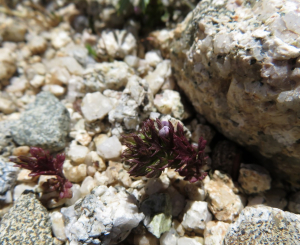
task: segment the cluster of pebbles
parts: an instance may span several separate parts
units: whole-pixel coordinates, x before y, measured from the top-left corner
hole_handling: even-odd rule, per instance
[[[271,222],[280,215],[287,221],[299,223],[299,216],[287,212],[300,213],[300,196],[297,192],[288,198],[289,188],[282,183],[272,179],[267,170],[257,164],[236,164],[240,159],[241,150],[232,142],[225,140],[217,140],[215,130],[199,115],[195,115],[178,91],[172,72],[170,60],[164,58],[162,51],[153,49],[146,50],[137,36],[139,25],[133,22],[122,30],[107,28],[103,22],[101,34],[94,35],[87,28],[80,32],[75,31],[72,17],[78,11],[73,3],[58,9],[56,14],[63,16],[62,21],[55,27],[43,25],[36,19],[32,18],[24,20],[0,13],[0,35],[1,39],[0,56],[0,215],[0,244],[26,244],[72,244],[120,244],[151,245],[160,244],[195,245],[230,244],[243,225],[253,233],[258,232],[259,219],[250,218],[264,214],[264,222]],[[158,179],[132,178],[123,167],[120,156],[124,148],[120,142],[121,134],[138,131],[140,123],[149,117],[153,119],[170,120],[173,124],[182,123],[187,137],[195,145],[201,135],[207,140],[208,168],[212,169],[202,182],[192,183],[187,182],[173,170],[167,169]],[[63,167],[66,178],[73,183],[71,199],[56,199],[54,193],[41,193],[42,186],[49,176],[29,177],[30,171],[16,167],[8,161],[9,156],[29,155],[30,146],[37,146],[54,152],[65,152],[66,158]],[[293,231],[288,227],[291,238],[299,237],[299,231]],[[30,11],[21,5],[16,8],[19,12]],[[243,220],[254,224],[249,228],[243,224]],[[276,231],[276,227],[266,227]]]

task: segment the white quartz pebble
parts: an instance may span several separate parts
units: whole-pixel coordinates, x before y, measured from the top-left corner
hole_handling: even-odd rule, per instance
[[[66,240],[65,229],[64,223],[63,216],[60,212],[56,211],[50,214],[50,217],[52,225],[52,229],[54,236],[58,239],[62,241],[64,241]]]
[[[100,172],[105,170],[106,169],[106,165],[103,159],[99,156],[97,152],[93,151],[90,151],[85,158],[85,164],[89,167],[93,167]]]
[[[98,154],[105,159],[114,159],[119,157],[121,153],[122,147],[122,146],[119,140],[116,136],[113,136],[96,145]]]
[[[194,231],[199,233],[203,232],[206,226],[206,223],[212,220],[212,215],[209,211],[207,202],[199,201],[187,201],[184,214],[182,223],[183,227],[187,230]]]
[[[96,93],[87,93],[83,99],[81,107],[82,112],[85,118],[89,123],[98,119],[103,119],[108,113],[110,111],[113,109],[112,103],[110,99],[103,95],[99,92],[94,92]]]
[[[195,239],[195,237],[191,238],[186,236],[182,237],[181,236],[178,240],[177,245],[203,245],[203,243],[198,240],[203,240],[201,239]]]
[[[169,114],[173,116],[178,119],[183,119],[184,109],[184,107],[182,103],[181,104],[181,99],[180,94],[176,91],[165,89],[162,94],[156,94],[154,101],[154,104],[158,111],[163,114]]]
[[[95,184],[97,186],[103,185],[107,185],[109,181],[109,179],[106,175],[105,172],[99,173],[101,172],[96,172],[94,176]]]
[[[69,181],[77,183],[83,181],[83,180],[87,175],[87,167],[85,164],[81,164],[77,166],[73,166],[70,162],[69,160],[66,160],[63,165],[63,168],[65,176]]]
[[[172,244],[176,245],[177,243],[178,237],[179,237],[176,231],[172,227],[170,230],[162,234],[162,236],[160,238],[160,245],[168,245]]]
[[[79,145],[71,145],[69,150],[67,154],[73,162],[77,163],[78,164],[83,163],[85,160],[85,158],[89,152],[89,149],[87,147]]]
[[[82,196],[85,196],[91,192],[91,191],[95,186],[95,182],[93,177],[89,176],[87,176],[83,181],[81,185],[80,189]]]
[[[73,184],[72,188],[71,186],[72,194],[72,198],[67,199],[65,203],[67,205],[65,206],[70,206],[74,204],[75,204],[76,201],[81,198],[81,196],[80,185],[78,184]]]
[[[159,50],[154,50],[147,52],[145,55],[145,59],[148,63],[149,65],[154,66],[155,66],[162,61],[162,59],[161,54]]]

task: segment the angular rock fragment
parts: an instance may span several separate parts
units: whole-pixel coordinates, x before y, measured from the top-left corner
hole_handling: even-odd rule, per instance
[[[66,232],[66,236],[71,242],[79,244],[117,244],[125,239],[133,228],[137,226],[144,217],[143,213],[139,213],[136,205],[136,201],[134,197],[126,192],[124,188],[118,188],[103,186],[99,186],[94,189],[91,194],[88,195],[82,199],[78,200],[75,204],[67,208],[63,208],[61,211],[65,218]]]
[[[113,108],[112,104],[110,100],[110,99],[103,95],[99,92],[94,92],[96,93],[87,93],[83,99],[81,107],[82,112],[85,118],[89,123],[98,119],[103,119]]]
[[[117,136],[123,133],[127,133],[132,132],[138,130],[139,125],[143,120],[147,118],[154,109],[153,104],[153,95],[149,88],[148,84],[138,76],[132,76],[129,80],[126,87],[123,91],[121,98],[115,109],[109,112],[109,121],[113,124],[113,128],[112,133]]]
[[[209,211],[208,208],[208,204],[207,202],[199,201],[187,201],[186,207],[185,207],[182,225],[186,230],[193,231],[199,234],[203,234],[205,228],[207,223],[212,220],[212,215]]]
[[[221,245],[223,241],[228,229],[230,225],[230,224],[220,221],[211,221],[207,223],[206,226],[204,233],[204,237],[205,245]]]
[[[250,194],[258,193],[263,192],[270,189],[271,187],[271,178],[268,171],[264,168],[258,165],[254,164],[242,164],[240,170],[238,181],[245,192],[245,193]]]
[[[206,182],[204,187],[208,194],[208,206],[210,210],[214,215],[217,220],[229,222],[233,222],[238,216],[244,207],[241,196],[235,194],[233,190],[234,186],[232,181],[227,175],[223,174],[216,170],[213,175],[212,180],[207,183]]]

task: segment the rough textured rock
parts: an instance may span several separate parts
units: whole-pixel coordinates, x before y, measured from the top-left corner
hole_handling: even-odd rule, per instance
[[[299,107],[300,35],[299,29],[300,17],[297,11],[300,5],[297,1],[285,0],[271,1],[267,0],[257,1],[223,1],[203,0],[197,6],[175,30],[169,36],[174,36],[170,50],[170,56],[178,83],[187,95],[198,112],[204,115],[207,119],[212,124],[227,137],[272,161],[264,163],[278,176],[292,183],[297,184],[300,168],[300,152]]]
[[[61,211],[65,218],[66,231],[66,235],[69,240],[75,244],[101,244],[105,245],[112,244],[117,244],[125,239],[133,228],[137,226],[144,217],[143,213],[138,213],[138,209],[136,205],[136,201],[133,196],[125,192],[124,188],[115,189],[114,187],[100,186],[94,189],[91,194],[77,201],[74,205],[67,208],[63,208]]]
[[[300,234],[299,230],[300,226],[300,216],[289,212],[285,212],[281,210],[275,208],[259,206],[254,207],[246,207],[241,213],[239,217],[235,223],[230,225],[225,236],[224,245],[235,244],[240,244],[238,243],[247,244],[289,244],[293,245],[299,244],[300,238]]]
[[[207,223],[206,226],[204,233],[204,244],[207,245],[221,245],[222,243],[228,228],[230,224],[220,221],[211,221]]]
[[[216,170],[213,175],[211,181],[207,182],[204,186],[205,190],[208,194],[208,206],[211,211],[214,215],[216,219],[221,221],[232,222],[236,219],[243,208],[243,203],[241,197],[234,192],[234,186],[232,180],[225,174],[223,174]]]
[[[37,199],[33,192],[25,192],[18,200],[10,210],[3,217],[0,224],[0,244],[11,245],[25,244],[32,245],[37,244],[46,245],[51,244],[55,244],[52,235],[51,224],[49,216],[47,211]]]
[[[69,127],[70,119],[69,114],[66,108],[54,96],[47,92],[42,92],[36,96],[35,102],[30,104],[27,110],[22,114],[20,119],[15,123],[11,129],[12,134],[15,142],[20,145],[37,146],[54,151],[62,150],[65,146],[66,141],[66,137],[69,132]]]
[[[8,162],[4,159],[5,158],[0,157],[0,203],[3,202],[12,202],[12,194],[10,190],[13,188],[16,181],[19,168],[15,167],[14,168],[14,163]]]
[[[239,183],[245,192],[245,193],[250,194],[258,193],[263,192],[270,189],[271,187],[271,178],[267,170],[264,168],[258,165],[254,164],[241,164],[241,167],[239,171],[240,172],[238,180]]]

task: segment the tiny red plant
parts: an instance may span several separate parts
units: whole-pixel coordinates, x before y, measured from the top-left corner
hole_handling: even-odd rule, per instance
[[[173,168],[186,180],[193,182],[203,179],[207,174],[203,169],[206,164],[207,157],[205,157],[204,152],[206,141],[201,136],[197,147],[191,145],[184,135],[183,126],[178,122],[176,130],[170,121],[161,121],[156,118],[156,126],[154,120],[148,119],[143,124],[140,130],[137,134],[131,134],[127,136],[123,136],[123,144],[129,147],[122,153],[122,158],[130,167],[129,173],[133,176],[159,177],[163,170],[168,167]]]
[[[72,192],[70,188],[72,187],[72,183],[68,181],[65,177],[63,173],[63,165],[65,158],[65,154],[58,154],[54,157],[50,155],[49,151],[36,147],[31,147],[30,150],[31,157],[26,156],[12,157],[11,156],[10,161],[16,163],[16,166],[30,170],[31,172],[29,176],[51,175],[55,175],[57,177],[49,179],[43,184],[43,188],[47,191],[57,191],[59,194],[59,198],[72,198]]]

